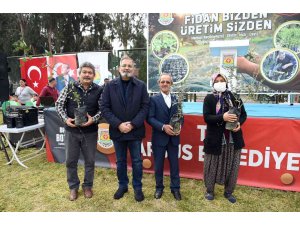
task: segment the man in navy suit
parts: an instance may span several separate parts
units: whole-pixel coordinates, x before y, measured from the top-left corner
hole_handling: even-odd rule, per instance
[[[173,131],[173,127],[169,123],[171,118],[177,111],[176,97],[170,93],[170,88],[173,83],[172,78],[170,74],[163,73],[160,76],[158,83],[161,92],[158,94],[150,98],[150,106],[147,121],[152,127],[152,148],[154,156],[155,172],[156,186],[156,190],[154,196],[157,199],[161,198],[164,189],[163,180],[164,161],[166,152],[167,152],[169,162],[170,166],[170,177],[171,179],[170,188],[173,195],[176,200],[181,200],[180,188],[179,165],[178,155],[180,142],[179,137],[180,131],[176,133]]]
[[[104,118],[105,118],[110,125],[109,130],[110,137],[113,141],[117,160],[117,175],[119,183],[119,187],[114,195],[114,199],[121,199],[128,190],[128,184],[129,180],[127,174],[127,149],[129,149],[132,163],[133,180],[132,182],[135,194],[135,199],[139,202],[144,200],[144,195],[142,191],[142,179],[143,171],[142,167],[141,148],[142,140],[145,136],[145,130],[144,121],[147,117],[149,106],[149,98],[145,84],[133,76],[134,66],[133,60],[127,56],[121,58],[119,69],[120,76],[106,84],[102,96],[100,109]]]

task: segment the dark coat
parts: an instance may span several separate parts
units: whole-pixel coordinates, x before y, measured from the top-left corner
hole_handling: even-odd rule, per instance
[[[127,100],[125,101],[122,87],[121,78],[117,77],[106,85],[102,94],[100,106],[100,109],[103,116],[110,125],[109,130],[110,134],[110,138],[117,141],[132,140],[140,140],[145,137],[145,128],[144,121],[148,113],[149,105],[149,98],[145,84],[141,81],[133,77],[129,83],[127,89]],[[130,121],[135,128],[130,132],[125,134],[120,132],[118,127],[122,122],[126,122]]]
[[[213,94],[208,94],[204,100],[203,109],[203,113],[204,119],[207,124],[207,128],[206,135],[204,141],[204,152],[208,154],[220,155],[221,153],[222,140],[223,134],[225,130],[225,123],[226,123],[223,119],[223,114],[216,115],[216,108],[217,100]],[[235,132],[231,132],[233,137],[234,145],[234,149],[236,150],[240,149],[245,146],[244,140],[243,138],[242,129],[238,130],[240,131]],[[247,115],[243,104],[241,108],[241,114],[239,120],[241,126],[246,121]],[[229,92],[233,103],[235,106],[235,99],[231,92]]]
[[[163,95],[160,93],[150,98],[150,106],[147,121],[152,127],[152,145],[161,146],[165,146],[171,141],[174,146],[175,146],[179,145],[180,141],[179,135],[177,136],[170,136],[162,130],[163,125],[165,124],[169,124],[171,118],[173,114],[177,113],[177,105],[172,105],[170,109],[169,109],[164,100]],[[175,96],[171,94],[171,102],[175,102]]]

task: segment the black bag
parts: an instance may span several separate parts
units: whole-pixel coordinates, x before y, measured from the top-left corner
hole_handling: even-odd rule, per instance
[[[22,115],[23,121],[24,126],[29,126],[33,125],[38,124],[38,109],[34,107],[29,107],[31,108],[23,109],[19,109],[19,112],[18,112],[21,117]]]
[[[10,106],[7,110],[8,114],[18,114],[18,117],[21,117],[23,121],[23,125],[25,126],[29,126],[33,125],[38,124],[38,110],[36,107],[28,106]],[[20,122],[18,124],[20,129],[21,124],[20,123]]]

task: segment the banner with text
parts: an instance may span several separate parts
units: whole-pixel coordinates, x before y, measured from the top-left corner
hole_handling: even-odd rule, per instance
[[[300,192],[300,138],[300,120],[284,119],[256,118],[248,118],[242,128],[246,145],[242,150],[240,168],[238,179],[238,184],[260,187],[294,191]],[[196,115],[185,115],[185,123],[181,135],[181,141],[179,154],[180,176],[190,178],[203,179],[203,164],[204,158],[203,145],[203,141],[205,137],[206,125],[202,116]],[[64,132],[64,128],[61,122],[49,121],[59,119],[54,109],[48,117],[49,111],[45,113],[46,136],[48,137],[50,145],[47,145],[47,152],[53,155],[54,161],[61,163],[65,161]],[[116,161],[114,148],[108,133],[109,125],[105,123],[99,124],[96,160],[96,165],[104,167],[116,168]],[[154,163],[151,142],[151,128],[147,123],[146,130],[146,137],[143,141],[142,150],[144,172],[154,173]],[[165,165],[165,175],[169,175],[169,164],[166,158]],[[129,153],[128,155],[128,165],[131,165]],[[53,161],[50,156],[49,161]]]
[[[289,92],[300,92],[300,72],[299,68],[300,46],[300,14],[244,13],[210,13],[188,14],[166,13],[149,13],[148,78],[148,90],[152,92],[160,91],[156,81],[160,73],[170,73],[175,84],[174,92],[179,84],[183,85],[186,92],[211,92],[210,79],[212,73],[224,70],[229,70],[227,75],[235,78],[233,86],[237,85],[240,93],[273,93],[278,91]],[[234,71],[230,74],[230,68]]]

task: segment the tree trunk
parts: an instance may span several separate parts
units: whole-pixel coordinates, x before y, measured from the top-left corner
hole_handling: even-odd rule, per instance
[[[52,31],[51,27],[48,31],[48,41],[49,51],[52,55],[52,48],[51,39]]]

